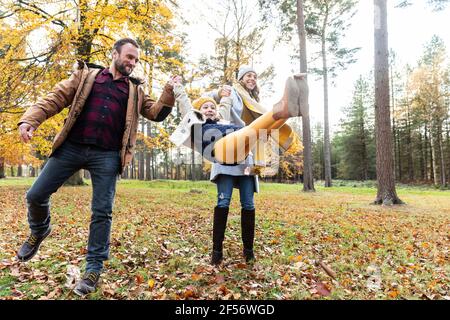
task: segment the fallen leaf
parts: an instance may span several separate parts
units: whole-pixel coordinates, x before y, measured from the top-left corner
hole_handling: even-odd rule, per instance
[[[201,275],[197,274],[193,274],[192,273],[191,278],[193,281],[197,281],[201,279],[202,277]]]
[[[218,274],[218,276],[217,274],[214,280],[215,283],[218,284],[225,282],[225,279],[223,275]]]
[[[393,299],[397,298],[399,294],[398,290],[394,289],[395,290],[392,290],[388,292],[388,296]]]
[[[218,289],[217,291],[223,294],[224,295],[226,295],[229,291],[226,287],[225,285],[221,285]]]
[[[139,285],[143,283],[144,281],[144,277],[142,275],[138,274],[135,277],[135,281],[137,285]]]
[[[198,293],[196,287],[192,286],[187,286],[184,291],[183,296],[185,299],[197,297],[198,295]]]
[[[321,282],[317,282],[315,288],[317,291],[317,293],[323,296],[329,296],[331,292],[327,287],[326,285]]]

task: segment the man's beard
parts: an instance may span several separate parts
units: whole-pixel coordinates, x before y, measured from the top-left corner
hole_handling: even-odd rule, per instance
[[[117,70],[124,76],[128,76],[132,73],[133,69],[131,68],[130,67],[131,71],[127,71],[126,67],[119,61],[121,60],[116,60],[114,64],[115,64],[116,71]]]

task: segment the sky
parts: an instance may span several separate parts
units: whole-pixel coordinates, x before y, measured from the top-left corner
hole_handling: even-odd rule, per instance
[[[388,0],[388,31],[389,47],[396,51],[399,67],[408,64],[415,66],[423,51],[424,46],[431,38],[435,34],[442,38],[450,53],[450,35],[449,28],[450,6],[439,12],[433,12],[426,4],[426,0],[415,0],[412,6],[405,8],[395,8],[394,5],[400,1]],[[347,47],[362,47],[356,57],[358,61],[339,74],[335,80],[335,85],[329,87],[329,118],[332,131],[336,130],[340,120],[343,116],[342,108],[351,103],[354,84],[360,75],[367,76],[373,68],[374,55],[373,40],[373,1],[367,0],[361,0],[357,8],[357,12],[351,21],[351,25],[341,43]],[[189,42],[185,53],[193,62],[203,54],[210,55],[214,54],[214,39],[218,35],[208,25],[207,21],[221,21],[215,12],[212,1],[184,0],[181,4],[185,19],[191,23],[183,27],[183,31],[187,33]],[[276,36],[276,27],[269,26],[266,36],[266,43],[263,52],[255,64],[256,71],[262,70],[270,64],[274,65],[276,74],[273,84],[274,95],[263,97],[262,103],[268,108],[280,99],[284,86],[285,79],[293,73],[298,72],[298,61],[289,59],[293,50],[286,45],[274,45]],[[323,122],[323,80],[315,80],[316,77],[309,77],[310,95],[309,99],[311,120],[313,125],[318,122]],[[249,0],[250,6],[257,1]],[[307,49],[312,46],[307,44]]]

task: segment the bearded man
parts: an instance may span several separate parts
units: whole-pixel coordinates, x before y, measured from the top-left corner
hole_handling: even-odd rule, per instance
[[[79,61],[69,79],[59,82],[50,93],[28,109],[19,121],[19,133],[23,142],[28,143],[32,137],[34,131],[46,120],[68,107],[70,111],[62,129],[55,137],[50,157],[43,170],[26,194],[30,235],[17,252],[17,258],[21,261],[28,261],[37,253],[41,243],[51,232],[49,199],[65,181],[81,168],[90,171],[93,193],[91,206],[92,212],[88,238],[85,274],[76,285],[74,292],[81,296],[95,291],[103,268],[103,263],[109,256],[113,204],[115,195],[117,177],[131,161],[136,140],[139,114],[152,121],[163,121],[170,113],[174,104],[173,87],[167,83],[160,97],[156,102],[144,93],[142,82],[130,76],[139,60],[140,49],[136,41],[129,38],[117,40],[112,49],[112,61],[109,67],[105,68]]]

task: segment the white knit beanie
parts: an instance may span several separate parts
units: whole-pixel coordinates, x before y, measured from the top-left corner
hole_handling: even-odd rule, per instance
[[[242,65],[239,70],[237,79],[238,81],[242,79],[245,74],[249,72],[254,72],[256,75],[256,71],[253,68],[253,67],[246,65]]]

